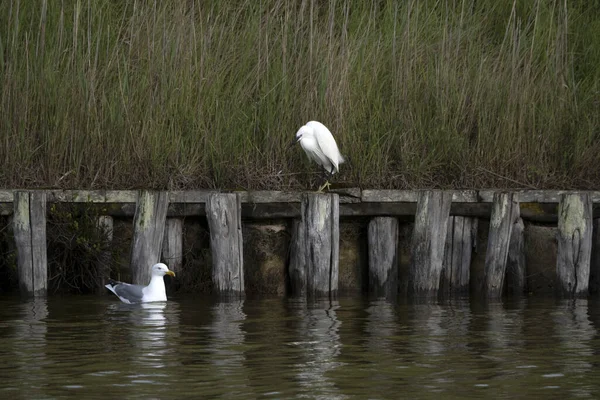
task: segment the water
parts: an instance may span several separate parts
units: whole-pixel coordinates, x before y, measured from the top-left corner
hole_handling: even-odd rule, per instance
[[[599,353],[600,303],[585,300],[557,301],[550,299],[528,299],[507,303],[482,304],[466,301],[437,304],[400,304],[357,298],[342,298],[335,303],[324,302],[308,305],[288,299],[255,299],[226,303],[191,297],[176,297],[166,303],[132,306],[123,304],[108,296],[80,296],[76,297],[53,297],[26,302],[18,298],[0,298],[0,398],[249,398],[320,398],[324,399],[377,398],[453,399],[474,398],[551,398],[596,397],[600,389]]]

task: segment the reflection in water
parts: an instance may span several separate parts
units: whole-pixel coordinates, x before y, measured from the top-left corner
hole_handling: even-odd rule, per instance
[[[341,346],[339,332],[341,323],[337,318],[336,311],[340,304],[336,301],[323,301],[325,302],[311,304],[308,308],[298,308],[299,328],[298,336],[307,338],[294,344],[301,347],[304,351],[304,360],[296,365],[300,385],[309,393],[316,398],[333,399],[346,398],[339,393],[334,381],[328,378],[327,374],[341,365],[337,358],[340,353]]]
[[[567,354],[572,361],[565,363],[562,372],[564,374],[571,374],[579,377],[583,377],[594,367],[591,361],[594,354],[594,349],[590,346],[597,333],[595,328],[588,317],[588,299],[576,299],[574,300],[566,300],[557,305],[553,317],[556,328],[556,334],[561,343],[562,352],[566,358]],[[584,386],[572,391],[573,395],[585,397],[592,397],[592,392]]]
[[[365,330],[368,334],[368,342],[370,347],[379,351],[384,351],[389,350],[391,343],[389,339],[391,337],[395,334],[397,327],[395,319],[396,317],[391,303],[386,300],[377,300],[370,303],[367,309],[368,314],[367,325]]]
[[[0,398],[22,397],[27,398],[86,398],[100,395],[111,398],[374,398],[551,398],[594,397],[600,390],[600,371],[598,367],[598,326],[594,325],[600,318],[600,304],[584,300],[557,302],[552,299],[527,299],[520,303],[457,302],[425,304],[407,304],[351,298],[313,304],[274,301],[202,302],[192,297],[186,302],[173,301],[134,306],[92,297],[36,299],[25,303],[18,299],[0,300]]]
[[[239,379],[243,375],[243,363],[245,359],[243,349],[243,345],[245,341],[245,333],[241,326],[247,317],[243,310],[244,300],[233,300],[235,301],[222,302],[216,303],[212,309],[213,319],[209,329],[210,342],[208,346],[208,350],[211,354],[210,359],[216,374],[221,380],[228,381],[222,386],[231,388],[232,384],[231,379],[237,376],[238,385],[237,390],[245,390],[246,385],[245,378]]]
[[[513,309],[507,309],[506,305],[501,302],[494,302],[489,304],[487,309],[488,321],[488,341],[490,349],[496,349],[503,350],[510,346],[515,352],[524,346],[524,342],[520,339],[523,326],[523,312],[525,305],[524,299],[512,305]]]
[[[111,303],[106,310],[106,318],[112,329],[109,339],[114,342],[115,335],[125,335],[130,346],[125,349],[114,349],[113,353],[121,365],[122,370],[110,371],[96,371],[98,375],[117,373],[120,374],[125,373],[126,381],[118,386],[129,385],[159,385],[164,384],[171,379],[174,372],[171,368],[176,348],[171,344],[177,342],[179,317],[179,304],[171,301],[136,304],[131,305],[118,302]],[[131,363],[129,368],[125,369],[125,365]]]
[[[415,350],[418,352],[423,352],[427,357],[438,356],[443,354],[446,349],[444,341],[447,335],[447,330],[442,323],[447,317],[447,308],[444,308],[437,304],[434,303],[415,305],[415,315],[414,328],[417,334],[415,335],[416,343]]]
[[[139,308],[130,313],[130,322],[135,329],[131,329],[131,334],[134,339],[134,344],[140,351],[136,352],[137,356],[134,360],[147,368],[164,368],[166,365],[164,359],[171,349],[167,341],[166,317],[164,313],[167,303],[165,302],[157,302],[155,303],[143,303],[139,305]],[[151,378],[143,374],[131,376],[135,379],[144,379]]]
[[[16,372],[19,376],[17,382],[25,383],[21,389],[27,395],[24,397],[38,397],[44,392],[39,392],[43,386],[44,375],[43,368],[46,363],[46,359],[47,327],[46,320],[48,316],[48,306],[45,298],[37,297],[23,303],[21,309],[21,320],[16,325],[13,349],[16,362]]]

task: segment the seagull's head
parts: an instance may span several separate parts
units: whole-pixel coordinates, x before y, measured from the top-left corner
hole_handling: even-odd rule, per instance
[[[174,271],[169,270],[167,266],[163,263],[158,263],[154,265],[153,265],[151,269],[152,276],[158,276],[163,277],[161,276],[168,275],[174,277],[175,275]]]

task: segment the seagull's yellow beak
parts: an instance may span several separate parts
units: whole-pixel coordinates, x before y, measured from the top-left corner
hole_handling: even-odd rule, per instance
[[[170,270],[166,272],[165,275],[169,275],[170,276],[175,277],[175,273],[172,271]]]

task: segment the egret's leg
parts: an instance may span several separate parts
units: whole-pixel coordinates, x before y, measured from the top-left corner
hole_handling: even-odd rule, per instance
[[[329,191],[331,185],[330,184],[328,180],[326,180],[324,184],[321,186],[319,188],[317,192],[320,193],[322,193],[323,192],[325,188]]]
[[[322,171],[323,173],[324,182],[323,185],[319,187],[318,192],[321,193],[325,190],[324,189],[330,190],[331,183],[330,185],[329,180],[334,175],[329,171],[327,171],[324,167]]]

